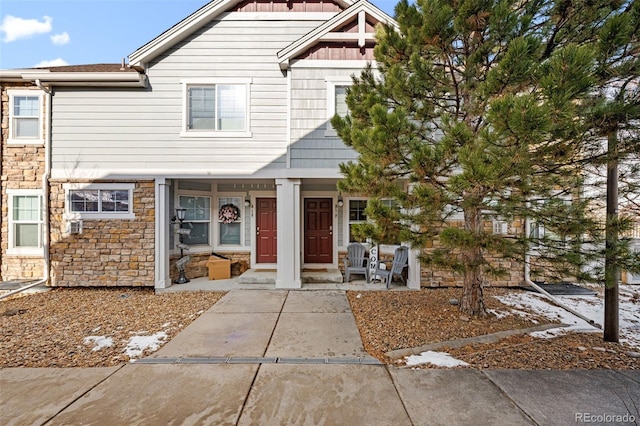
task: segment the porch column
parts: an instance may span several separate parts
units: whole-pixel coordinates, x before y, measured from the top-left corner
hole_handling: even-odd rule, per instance
[[[299,179],[276,179],[277,201],[277,265],[276,288],[302,288],[301,275],[301,214],[300,209],[301,204],[300,187],[301,183]]]
[[[171,286],[169,264],[169,241],[170,223],[169,200],[169,187],[164,178],[157,178],[155,181],[155,289],[163,289]]]
[[[421,283],[420,262],[418,258],[418,250],[414,249],[409,249],[408,266],[407,288],[419,290]]]

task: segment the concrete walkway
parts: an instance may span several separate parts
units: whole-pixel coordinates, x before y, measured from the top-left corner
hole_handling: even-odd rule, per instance
[[[365,352],[344,291],[331,290],[313,291],[233,290],[152,356],[127,365],[108,368],[31,369],[21,368],[0,370],[0,425],[48,424],[99,425],[225,425],[531,425],[569,425],[583,422],[591,424],[638,424],[640,420],[640,371],[612,371],[420,370],[402,369],[381,365]]]

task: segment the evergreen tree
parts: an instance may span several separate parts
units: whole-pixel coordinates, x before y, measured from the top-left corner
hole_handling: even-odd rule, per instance
[[[630,238],[624,238],[635,219],[640,218],[637,201],[640,196],[638,189],[640,182],[640,133],[638,129],[640,117],[640,4],[630,3],[623,11],[610,14],[598,34],[595,76],[599,79],[591,110],[592,135],[592,148],[585,157],[592,167],[591,174],[597,177],[602,169],[606,169],[606,185],[595,182],[595,188],[587,188],[593,199],[606,199],[604,262],[605,303],[604,340],[615,342],[619,340],[618,284],[621,269],[640,272],[640,253],[631,253],[630,248]],[[597,142],[606,139],[606,147]],[[621,203],[623,208],[620,215],[618,211]]]
[[[382,26],[377,29],[376,69],[370,66],[355,78],[346,98],[351,115],[331,120],[341,138],[359,153],[358,161],[340,165],[344,178],[338,185],[342,192],[372,195],[366,214],[374,221],[360,229],[363,234],[402,240],[417,248],[430,247],[421,258],[424,265],[451,270],[463,277],[463,295],[459,309],[470,315],[485,315],[482,289],[486,280],[507,272],[489,259],[491,255],[523,262],[533,243],[547,275],[584,277],[582,266],[597,256],[582,249],[584,237],[595,242],[601,237],[597,220],[588,214],[588,200],[580,194],[585,178],[583,173],[591,126],[585,113],[592,110],[594,90],[602,80],[595,72],[599,57],[598,36],[608,19],[630,6],[626,3],[594,0],[457,0],[418,0],[414,5],[402,0],[395,9],[398,26]],[[527,232],[522,225],[514,236],[495,233],[485,227],[487,220],[511,221],[526,217],[545,233]],[[390,208],[378,200],[388,198],[396,200],[401,209]],[[447,220],[463,216],[463,226]]]

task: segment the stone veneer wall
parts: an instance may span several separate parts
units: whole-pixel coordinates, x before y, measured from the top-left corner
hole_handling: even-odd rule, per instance
[[[155,240],[155,197],[153,181],[136,181],[133,193],[133,209],[136,219],[126,220],[83,220],[83,233],[76,235],[65,235],[66,224],[63,218],[65,206],[65,192],[62,185],[67,181],[52,181],[50,193],[51,245],[50,249],[52,285],[61,287],[82,286],[154,286],[155,254],[154,250]],[[105,181],[91,183],[112,183]]]
[[[507,274],[499,277],[485,276],[485,286],[508,287],[523,286],[524,278],[524,264],[520,262],[504,259],[496,255],[489,254],[485,256],[492,265],[501,267],[507,271]],[[463,287],[463,278],[462,274],[436,268],[426,267],[421,267],[421,287]],[[521,220],[516,220],[508,225],[507,234],[512,235],[521,235],[524,231],[524,222]],[[493,221],[485,221],[483,224],[485,233],[493,233]],[[463,221],[452,222],[453,226],[464,227]],[[424,250],[428,252],[429,248]]]
[[[9,84],[2,84],[0,91],[1,106],[0,169],[1,207],[0,230],[0,281],[19,279],[36,279],[44,276],[42,255],[32,256],[10,256],[6,254],[9,245],[8,226],[8,200],[7,189],[41,189],[45,163],[45,149],[43,145],[30,145],[6,144],[9,137],[9,102],[8,89],[28,89],[39,90],[37,87],[23,83],[13,83]],[[46,102],[43,96],[43,117],[47,117]]]
[[[207,252],[205,253],[201,253],[189,254],[190,260],[186,267],[185,272],[188,279],[208,277],[208,269],[206,265],[211,253]],[[219,254],[227,258],[231,259],[231,275],[236,276],[240,275],[250,268],[250,252],[225,252]],[[172,255],[170,261],[170,277],[172,282],[178,278],[178,272],[175,263],[179,259],[179,255]]]

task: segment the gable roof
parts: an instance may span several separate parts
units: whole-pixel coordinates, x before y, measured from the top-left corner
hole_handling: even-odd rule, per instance
[[[141,66],[153,59],[174,45],[209,23],[218,16],[239,4],[243,0],[213,0],[205,5],[164,32],[155,38],[139,48],[129,55],[129,61],[132,66]],[[355,0],[333,0],[338,4],[346,8],[354,4]]]
[[[364,47],[366,41],[375,40],[375,34],[364,32],[366,14],[378,22],[388,23],[397,26],[397,24],[394,19],[366,0],[359,0],[359,1],[335,16],[331,19],[280,51],[277,55],[279,60],[280,68],[284,70],[288,68],[290,61],[322,39],[336,41],[357,40],[360,47]],[[331,33],[355,19],[358,19],[359,29],[358,33]]]

